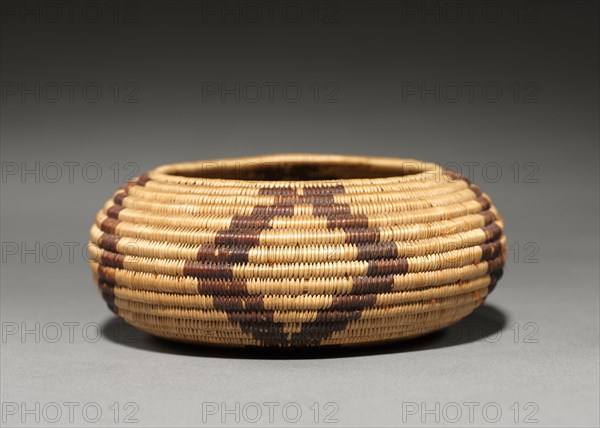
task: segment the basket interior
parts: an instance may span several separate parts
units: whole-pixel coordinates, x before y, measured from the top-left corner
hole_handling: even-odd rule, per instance
[[[416,173],[414,166],[371,164],[367,162],[348,161],[340,162],[309,160],[311,161],[283,161],[224,163],[205,163],[192,170],[184,171],[179,171],[177,175],[196,178],[234,179],[239,180],[286,181],[329,180],[356,179],[383,178],[387,177],[404,176]]]

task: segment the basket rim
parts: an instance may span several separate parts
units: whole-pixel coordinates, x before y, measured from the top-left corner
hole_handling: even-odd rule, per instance
[[[410,158],[404,158],[335,154],[299,153],[281,153],[216,159],[174,163],[162,165],[148,172],[148,177],[154,180],[192,185],[201,184],[215,184],[244,187],[248,186],[257,187],[297,187],[343,185],[358,185],[368,183],[385,183],[403,181],[411,181],[424,175],[443,174],[445,170],[438,164]],[[377,177],[365,177],[301,180],[261,180],[220,177],[190,176],[202,168],[211,172],[219,168],[228,169],[242,167],[246,164],[255,166],[262,163],[267,164],[279,163],[310,164],[337,164],[341,166],[348,166],[359,165],[373,168],[406,170],[406,173],[388,175]]]

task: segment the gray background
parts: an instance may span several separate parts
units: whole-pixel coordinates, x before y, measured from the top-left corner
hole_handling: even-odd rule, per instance
[[[66,1],[51,11],[41,2],[3,2],[1,54],[2,103],[1,266],[1,393],[3,426],[93,426],[126,425],[125,416],[135,410],[136,426],[398,426],[479,425],[599,426],[599,287],[598,2],[488,2],[473,9],[470,2],[452,2],[454,9],[439,2],[286,2],[286,15],[278,5],[271,17],[264,2],[251,10],[232,0],[224,16],[222,4],[214,2],[140,2],[114,3],[76,2],[72,15]],[[425,338],[389,346],[343,352],[267,353],[217,350],[171,344],[134,331],[111,315],[96,292],[82,249],[97,210],[126,177],[168,162],[279,152],[325,152],[407,157],[440,162],[468,174],[467,165],[474,162],[472,178],[490,194],[505,219],[510,248],[506,273],[484,307],[452,329]],[[239,102],[202,92],[215,83],[235,88],[236,81],[248,91],[267,82],[303,89],[296,103],[276,90],[273,100],[243,92]],[[248,410],[237,423],[234,415],[207,415],[207,403]],[[93,405],[102,408],[102,418],[96,423],[85,421],[81,409],[87,404],[89,418],[94,418]],[[285,420],[281,411],[286,404],[292,419],[298,406],[303,416],[296,424]],[[434,90],[423,98],[405,91],[416,86]],[[264,414],[253,424],[252,403],[259,403]],[[271,423],[265,402],[279,403]],[[77,403],[71,423],[65,402]],[[326,423],[325,416],[334,411],[337,422]],[[52,424],[57,404],[64,413]],[[470,99],[465,91],[470,84],[477,88]],[[469,402],[475,403],[473,418],[469,418]],[[67,94],[69,84],[75,88],[72,99]],[[315,424],[314,402],[320,409]],[[315,101],[314,83],[321,89]]]

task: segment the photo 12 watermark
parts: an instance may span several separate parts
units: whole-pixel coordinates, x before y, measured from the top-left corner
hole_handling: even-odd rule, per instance
[[[106,426],[102,424],[119,424],[128,425],[140,423],[139,415],[140,407],[138,403],[134,401],[106,403],[101,403],[94,401],[50,401],[46,402],[38,401],[29,402],[8,400],[2,402],[2,424],[23,424],[27,426],[34,424],[55,424],[59,426],[71,425],[76,426]]]
[[[54,0],[50,1],[40,0],[7,0],[0,2],[0,22],[4,25],[12,25],[16,24],[25,25],[52,24],[60,25],[69,24],[79,25],[84,24],[137,24],[140,20],[142,9],[142,2],[134,1],[99,1],[77,0]]]
[[[203,425],[226,424],[278,424],[302,426],[317,424],[340,424],[339,416],[340,408],[338,403],[333,401],[323,402],[302,403],[295,401],[241,402],[237,401],[231,402],[220,402],[204,401],[201,405],[201,421]]]
[[[83,183],[92,184],[107,180],[116,184],[124,184],[130,181],[140,174],[140,166],[134,161],[117,161],[107,164],[94,161],[85,162],[79,161],[33,161],[13,160],[0,162],[0,180],[2,184],[13,183],[35,183],[66,184]]]
[[[538,403],[534,401],[503,403],[492,401],[483,402],[479,401],[451,402],[413,402],[407,401],[401,403],[401,418],[402,424],[414,425],[419,424],[455,424],[459,426],[471,425],[476,426],[493,424],[499,426],[507,426],[504,424],[536,424],[540,423],[539,417],[540,407]]]
[[[462,160],[458,161],[448,160],[437,162],[445,170],[451,171],[476,183],[493,183],[536,184],[540,183],[541,177],[541,166],[539,162],[531,160],[498,161],[490,160],[486,161],[470,160]]]
[[[234,81],[230,82],[222,81],[202,81],[201,86],[201,103],[242,104],[296,104],[302,102],[310,102],[316,104],[336,104],[340,102],[340,86],[337,82],[331,81],[321,82],[315,81],[308,83],[293,81]]]
[[[539,83],[534,81],[521,81],[505,82],[489,80],[485,81],[414,81],[401,81],[400,101],[404,104],[410,103],[431,104],[496,104],[501,103],[524,104],[540,104],[540,94],[541,88]]]
[[[112,342],[127,344],[139,343],[141,337],[138,330],[123,322],[115,322],[104,324],[96,322],[68,321],[63,320],[51,321],[1,321],[1,338],[2,344],[18,343],[23,344],[95,344],[104,339],[108,339]]]
[[[462,0],[458,1],[430,0],[406,1],[402,0],[399,2],[400,10],[399,21],[403,24],[431,24],[435,25],[446,24],[539,24],[542,15],[541,11],[542,3],[535,1],[476,1]]]
[[[484,344],[516,344],[535,345],[540,343],[540,326],[537,322],[531,321],[513,321],[509,326],[504,326],[504,323],[488,321],[471,320],[467,318],[445,329],[440,339],[445,345],[452,345],[476,341],[480,341]]]
[[[337,24],[341,19],[343,2],[326,0],[322,1],[305,1],[285,0],[281,1],[261,0],[241,0],[207,1],[202,0],[194,4],[199,8],[199,14],[198,20],[200,24],[217,24],[221,25],[238,24],[289,24],[293,25],[322,24]]]
[[[102,256],[98,249],[99,242],[94,243],[74,241],[31,241],[3,240],[0,244],[1,253],[0,258],[2,264],[12,263],[29,264],[72,264],[87,263],[91,261],[100,261]],[[315,259],[321,259],[327,262],[335,262],[349,248],[344,244],[329,244],[327,245],[314,245],[306,247],[297,247],[283,248],[266,261],[272,266],[289,263],[305,263]],[[540,263],[541,250],[539,244],[534,241],[510,241],[506,247],[504,256],[506,261],[514,263],[529,264],[535,264]],[[475,248],[486,244],[484,237],[465,238],[463,234],[457,233],[446,238],[447,250],[439,256],[447,264],[457,267],[462,266],[462,256],[457,250],[465,248]],[[129,258],[128,262],[130,266],[135,267],[137,263],[144,263],[137,257],[144,256],[143,243],[129,241],[119,244],[118,252]],[[418,250],[420,245],[419,240],[406,242],[403,246],[403,251],[408,254],[413,250]],[[409,258],[412,256],[398,256],[398,258]],[[211,263],[209,259],[204,259],[207,263]],[[196,246],[199,251],[201,244]]]
[[[3,104],[58,104],[73,105],[106,103],[119,104],[137,104],[141,101],[139,97],[140,85],[134,81],[113,81],[108,83],[95,81],[29,81],[3,80],[1,84],[1,94],[0,99]]]

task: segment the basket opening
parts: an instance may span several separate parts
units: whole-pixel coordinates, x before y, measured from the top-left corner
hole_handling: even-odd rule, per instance
[[[263,162],[205,163],[191,170],[177,172],[177,175],[196,178],[232,179],[239,180],[284,181],[295,181],[353,179],[362,179],[404,176],[420,172],[419,168],[413,163],[389,165],[352,161],[337,162],[321,161],[301,161]]]

